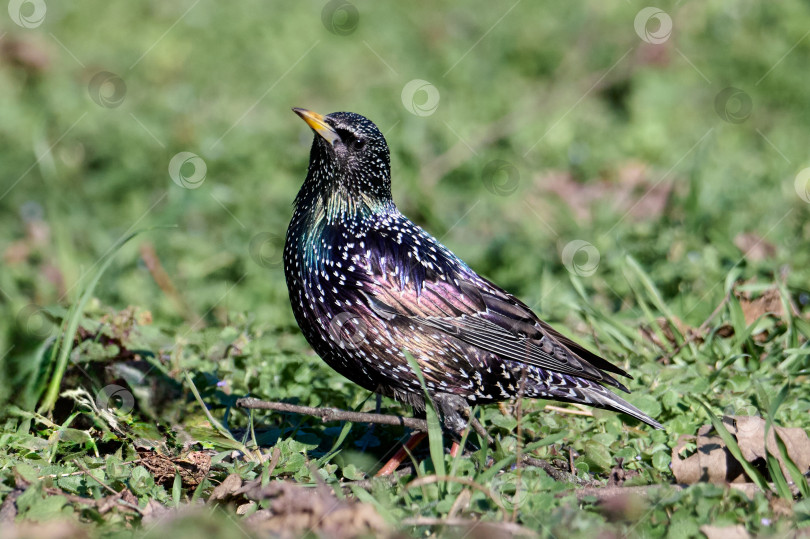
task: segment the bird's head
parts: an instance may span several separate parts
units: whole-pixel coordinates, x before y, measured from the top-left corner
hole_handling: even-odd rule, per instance
[[[324,116],[302,108],[294,108],[293,111],[301,117],[315,132],[311,153],[307,180],[312,182],[310,188],[324,191],[320,195],[328,195],[337,191],[356,199],[364,199],[381,202],[390,200],[390,160],[389,151],[385,138],[375,124],[359,114],[348,112],[336,112]]]

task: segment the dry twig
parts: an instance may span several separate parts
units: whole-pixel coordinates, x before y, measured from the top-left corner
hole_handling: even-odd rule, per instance
[[[427,422],[423,419],[402,417],[404,416],[349,411],[332,408],[326,408],[303,406],[280,402],[266,401],[253,398],[245,398],[237,400],[236,405],[242,408],[272,410],[320,417],[324,422],[331,421],[347,421],[361,423],[368,423],[403,426],[414,430],[427,432]]]

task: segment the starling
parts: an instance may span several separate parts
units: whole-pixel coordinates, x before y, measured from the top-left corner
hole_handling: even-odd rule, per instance
[[[405,350],[418,362],[428,392],[446,429],[457,434],[468,424],[462,416],[470,405],[498,402],[522,396],[584,404],[625,413],[660,430],[662,425],[607,389],[611,386],[629,392],[613,375],[630,377],[626,372],[554,330],[520,300],[478,274],[440,242],[401,213],[392,200],[389,149],[382,133],[370,120],[353,112],[336,112],[324,116],[301,108],[292,109],[315,131],[306,178],[296,198],[284,248],[284,271],[295,318],[309,344],[328,365],[363,388],[408,403],[418,412],[425,409],[424,391],[405,354]]]

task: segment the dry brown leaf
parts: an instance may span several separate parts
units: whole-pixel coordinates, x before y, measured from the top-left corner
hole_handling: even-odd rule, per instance
[[[154,499],[149,499],[145,507],[141,510],[142,518],[142,524],[145,526],[150,526],[167,517],[177,516],[180,512],[180,508],[169,508]],[[187,511],[187,506],[183,506],[183,511]]]
[[[671,62],[672,52],[673,46],[668,40],[661,44],[644,42],[640,43],[634,54],[637,62],[643,65],[650,65],[662,67],[667,67]]]
[[[713,431],[711,425],[705,425],[699,429],[697,436],[682,435],[672,453],[672,469],[676,479],[680,483],[691,484],[699,482],[723,483],[728,482],[740,483],[748,480],[743,471],[741,464],[733,457],[725,444],[719,436],[711,435]],[[724,425],[736,439],[741,452],[746,461],[759,466],[765,463],[765,420],[759,417],[741,416],[723,417]],[[810,439],[802,428],[774,427],[784,442],[791,460],[805,473],[810,469]],[[767,449],[778,459],[786,478],[790,476],[776,444],[774,429],[770,430],[768,438]],[[682,453],[689,441],[695,442],[697,446],[696,452],[686,458],[681,458]]]
[[[673,317],[672,321],[683,338],[699,343],[703,342],[703,337],[698,334],[698,329],[687,325],[677,317]],[[656,319],[656,323],[670,346],[678,346],[678,341],[671,326],[666,317],[660,317]],[[657,346],[662,349],[666,349],[657,332],[650,325],[644,324],[639,327],[642,336]]]
[[[810,440],[806,432],[800,428],[775,427],[768,432],[767,451],[776,456],[786,478],[791,478],[780,453],[775,438],[777,432],[785,445],[789,457],[798,467],[802,473],[806,473],[810,468]],[[766,458],[765,430],[766,426],[765,420],[759,417],[734,416],[734,429],[728,429],[736,437],[744,458],[750,462]]]
[[[683,484],[692,484],[700,482],[720,483],[735,482],[745,482],[742,467],[730,454],[719,436],[705,436],[711,426],[705,426],[700,429],[698,437],[684,434],[680,436],[676,445],[672,452],[672,460],[671,467],[677,482]],[[693,442],[697,444],[696,452],[685,459],[680,457],[688,442]]]
[[[616,171],[616,178],[611,180],[603,179],[583,183],[576,180],[570,173],[562,171],[554,171],[540,178],[536,182],[542,190],[533,197],[532,205],[548,205],[548,192],[558,196],[564,203],[570,207],[576,217],[583,220],[590,219],[592,208],[596,205],[610,204],[613,210],[622,214],[627,213],[635,219],[647,219],[657,217],[664,213],[672,191],[672,183],[668,182],[655,183],[651,181],[647,168],[644,164],[632,160]]]
[[[752,298],[750,293],[744,292],[736,292],[735,294],[740,304],[746,325],[749,326],[755,322],[760,318],[767,315],[772,316],[778,319],[782,319],[785,315],[784,307],[779,290],[776,288],[769,288],[756,298]],[[718,329],[717,335],[721,337],[732,337],[735,333],[733,327],[729,324],[725,324]],[[760,330],[752,336],[758,342],[763,342],[767,339],[769,334],[767,330]]]
[[[3,260],[6,265],[11,266],[23,263],[27,260],[31,252],[31,249],[27,242],[23,240],[19,240],[8,245],[3,254]]]
[[[208,500],[209,505],[210,504],[217,501],[222,501],[234,497],[243,486],[243,482],[241,476],[238,474],[229,474],[221,484],[214,488]]]
[[[49,68],[51,61],[49,48],[40,38],[25,38],[25,39],[10,37],[4,41],[0,50],[0,58],[15,66],[26,70],[32,73],[37,73],[45,71]]]
[[[15,489],[8,494],[0,506],[0,526],[3,526],[4,524],[13,523],[17,515],[16,500],[23,492],[23,490]]]
[[[753,299],[747,294],[740,296],[739,299],[745,320],[746,325],[750,325],[764,315],[772,315],[778,318],[782,318],[785,314],[780,293],[776,288],[771,288],[766,290],[763,294]]]
[[[755,233],[740,233],[734,239],[734,243],[742,253],[744,258],[750,261],[756,262],[772,258],[776,255],[776,248],[771,244]]]
[[[722,526],[704,525],[700,527],[700,531],[707,536],[708,539],[748,539],[750,536],[743,525],[728,526],[720,527]]]

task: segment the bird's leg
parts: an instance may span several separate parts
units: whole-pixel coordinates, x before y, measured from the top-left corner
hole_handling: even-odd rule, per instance
[[[369,428],[363,436],[364,440],[359,452],[364,452],[367,450],[370,440],[370,438],[373,433],[375,429],[376,424],[372,423]],[[376,395],[376,402],[375,413],[380,415],[381,411],[381,402],[382,396],[379,392]]]
[[[442,393],[433,395],[433,400],[441,416],[442,421],[446,428],[455,436],[463,439],[465,430],[468,429],[469,419],[465,419],[464,416],[470,417],[470,407],[466,400],[457,395],[445,393]],[[451,456],[456,457],[462,448],[456,439],[454,439],[450,451]]]
[[[453,434],[459,438],[463,438],[465,430],[471,427],[491,446],[494,442],[488,434],[477,418],[472,415],[470,407],[466,400],[456,395],[450,394],[434,394],[433,399],[436,404],[437,408],[442,415],[444,424]],[[458,453],[460,446],[455,440],[450,450],[450,454],[455,457]]]
[[[374,476],[377,477],[387,476],[393,473],[408,456],[408,451],[412,451],[427,435],[427,433],[422,431],[413,433],[408,441],[401,447],[393,457],[386,462],[383,466]]]
[[[442,424],[455,435],[460,435],[463,430],[468,426],[468,420],[463,417],[462,413],[469,417],[470,406],[465,399],[458,395],[447,393],[435,393],[432,397],[440,417]]]
[[[432,394],[432,399],[435,404],[442,425],[455,436],[460,437],[462,432],[468,425],[468,420],[461,415],[470,416],[470,406],[464,398],[454,394],[444,393]],[[424,432],[418,432],[413,434],[403,447],[379,470],[375,476],[386,476],[394,472],[407,457],[407,451],[413,450],[428,434]],[[450,451],[451,455],[455,457],[461,448],[457,441],[454,441]]]

